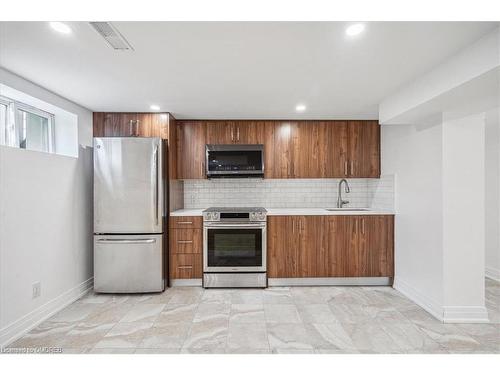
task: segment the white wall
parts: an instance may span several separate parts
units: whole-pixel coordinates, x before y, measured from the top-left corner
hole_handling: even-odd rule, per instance
[[[395,208],[397,213],[395,220],[395,287],[419,304],[439,319],[448,322],[457,321],[483,321],[487,318],[484,304],[484,259],[485,225],[484,215],[485,199],[484,162],[485,143],[484,138],[484,115],[477,115],[451,121],[441,121],[436,125],[383,125],[381,132],[382,175],[395,174]]]
[[[443,284],[444,305],[443,317],[447,321],[474,319],[473,320],[485,319],[484,279],[485,233],[485,117],[484,113],[455,120],[444,120],[443,125],[443,266]]]
[[[443,303],[442,278],[443,259],[442,254],[443,239],[442,234],[442,125],[427,127],[421,127],[410,125],[388,125],[381,128],[381,162],[383,175],[391,174],[395,175],[395,208],[397,213],[395,217],[395,287],[410,295],[417,302],[435,315],[439,315]]]
[[[92,272],[92,148],[92,113],[85,109],[0,68],[0,82],[61,108],[78,116],[79,153],[77,158],[0,146],[0,346],[12,340],[38,322],[74,300],[91,285]],[[41,297],[32,300],[32,283],[41,281]]]
[[[500,125],[499,116],[500,108],[496,108],[486,113],[486,137],[485,160],[485,183],[486,205],[485,209],[486,223],[486,257],[485,261],[486,265],[486,275],[500,281]]]

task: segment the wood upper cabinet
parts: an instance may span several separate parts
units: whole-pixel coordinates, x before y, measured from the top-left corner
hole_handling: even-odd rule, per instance
[[[207,144],[263,144],[264,142],[265,123],[261,121],[206,121],[207,133]]]
[[[265,129],[266,165],[265,178],[324,178],[347,177],[348,138],[348,127],[346,121],[274,121],[266,123]]]
[[[393,255],[394,247],[393,243],[394,217],[389,215],[332,215],[330,216],[269,216],[268,221],[268,276],[272,278],[317,277],[392,277],[394,265]]]
[[[177,121],[176,132],[177,130],[177,178],[182,179],[202,179],[206,178],[205,163],[205,147],[207,143],[207,128],[203,121]]]
[[[265,122],[261,121],[239,121],[235,123],[235,139],[234,143],[243,144],[264,144],[265,136]]]
[[[294,165],[295,155],[298,151],[297,144],[298,126],[298,122],[285,122],[271,121],[265,123],[265,178],[294,178],[295,174],[295,169]]]
[[[380,126],[377,121],[348,121],[348,144],[349,154],[348,177],[363,177],[368,178],[373,177],[377,178],[380,177]]]
[[[93,125],[94,137],[104,137],[137,136],[137,113],[93,113]]]
[[[343,121],[304,121],[298,123],[296,137],[292,137],[295,143],[295,149],[293,161],[294,178],[326,178],[341,177],[345,175],[345,169],[347,157],[347,123]]]
[[[161,137],[168,140],[169,121],[172,117],[169,113],[127,113],[109,112],[110,113],[97,112],[93,113],[93,125],[94,137]]]
[[[208,144],[229,144],[234,142],[235,136],[235,129],[234,122],[224,121],[208,121],[204,123],[206,127],[206,135],[207,133],[206,142]]]

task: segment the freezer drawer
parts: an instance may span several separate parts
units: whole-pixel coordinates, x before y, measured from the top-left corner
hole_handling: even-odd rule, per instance
[[[94,235],[94,288],[95,292],[112,293],[131,293],[158,292],[164,290],[163,269],[163,241],[162,235]]]

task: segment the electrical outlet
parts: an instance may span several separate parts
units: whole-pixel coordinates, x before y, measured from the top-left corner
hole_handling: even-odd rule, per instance
[[[32,286],[32,299],[34,299],[40,297],[41,293],[41,283],[39,282],[35,282]]]

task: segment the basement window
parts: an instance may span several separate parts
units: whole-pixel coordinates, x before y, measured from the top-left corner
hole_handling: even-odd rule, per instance
[[[54,141],[55,137],[54,126],[54,115],[24,103],[9,98],[4,96],[0,96],[0,144],[29,150],[53,153],[55,149]]]

